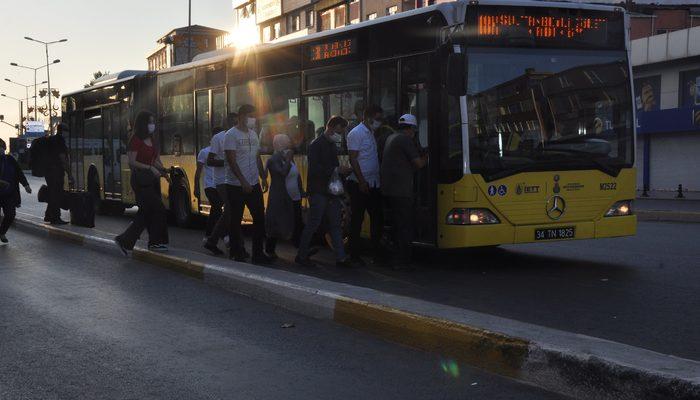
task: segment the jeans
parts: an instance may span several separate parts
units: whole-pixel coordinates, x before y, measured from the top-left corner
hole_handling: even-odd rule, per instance
[[[307,259],[310,248],[311,240],[323,221],[325,215],[328,226],[328,230],[331,236],[333,246],[335,253],[336,261],[343,261],[346,257],[343,240],[341,223],[342,213],[342,203],[340,198],[326,194],[316,193],[312,193],[309,198],[309,215],[307,223],[301,235],[298,253],[297,257],[301,259]]]
[[[131,185],[134,190],[138,207],[138,212],[134,220],[124,232],[116,238],[125,248],[132,250],[144,229],[147,229],[149,238],[148,245],[155,245],[168,244],[169,240],[167,226],[167,214],[161,198],[160,183],[158,179],[154,179],[151,186],[137,186],[132,173]]]
[[[0,235],[5,235],[8,231],[16,216],[16,206],[15,201],[9,198],[0,198],[0,209],[2,209],[2,222],[0,222]]]
[[[207,222],[205,231],[205,235],[207,238],[211,236],[214,231],[216,225],[223,214],[222,209],[224,205],[224,201],[220,195],[218,190],[214,188],[206,188],[205,191],[206,196],[209,201],[210,205],[210,213]]]
[[[383,233],[384,224],[383,207],[383,200],[380,188],[370,188],[368,193],[364,193],[360,191],[358,182],[349,181],[347,185],[351,201],[351,214],[350,233],[349,250],[352,257],[359,257],[361,252],[360,235],[366,211],[369,215],[370,219],[370,230],[371,240],[375,258],[382,255],[381,241]]]
[[[46,179],[48,199],[44,220],[47,222],[54,222],[61,219],[61,210],[60,206],[62,202],[64,194],[64,180],[65,174],[63,168],[54,167],[47,171],[45,178]]]
[[[253,257],[263,255],[263,247],[265,239],[265,217],[263,195],[260,185],[258,184],[252,186],[252,192],[247,194],[243,192],[242,187],[238,186],[227,185],[227,196],[231,210],[230,214],[230,238],[231,254],[235,255],[243,249],[243,240],[241,232],[241,221],[243,216],[244,208],[248,207],[253,219],[253,246],[252,251]]]
[[[411,259],[411,245],[414,235],[414,199],[409,197],[392,197],[386,197],[391,210],[391,216],[393,237],[396,247],[395,261],[402,263],[410,263]]]

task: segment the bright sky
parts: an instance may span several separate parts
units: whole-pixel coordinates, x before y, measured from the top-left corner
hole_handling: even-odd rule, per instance
[[[35,83],[32,71],[10,66],[11,62],[36,67],[46,64],[44,46],[24,39],[26,35],[46,42],[66,38],[68,42],[49,46],[49,60],[60,59],[60,63],[51,67],[51,84],[63,94],[79,89],[92,78],[92,73],[99,70],[114,72],[127,69],[147,69],[146,57],[156,49],[156,40],[173,28],[187,26],[187,0],[31,0],[0,0],[0,15],[4,16],[0,29],[0,92],[16,98],[25,98],[25,88],[4,81],[6,77],[26,85]],[[230,31],[233,23],[232,0],[192,0],[192,23]],[[0,114],[5,115],[5,120],[13,125],[19,121],[19,107],[17,102],[0,96]],[[0,122],[0,137],[4,139],[16,135],[16,130]],[[46,81],[46,73],[44,68],[37,77],[38,82]]]

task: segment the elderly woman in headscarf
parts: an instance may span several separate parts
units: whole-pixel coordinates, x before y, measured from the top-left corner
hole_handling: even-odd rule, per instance
[[[268,198],[268,204],[266,218],[266,227],[267,239],[265,249],[269,257],[277,258],[276,246],[279,239],[287,240],[292,239],[297,246],[302,229],[301,202],[303,191],[301,177],[293,157],[295,152],[291,149],[291,138],[285,134],[278,134],[273,139],[274,154],[267,160],[266,169],[270,172],[271,182]]]

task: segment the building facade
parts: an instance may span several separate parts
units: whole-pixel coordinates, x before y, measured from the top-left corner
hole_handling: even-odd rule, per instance
[[[221,48],[225,47],[225,39],[228,32],[221,30],[198,25],[192,25],[190,29],[187,27],[178,28],[169,32],[158,40],[158,48],[147,57],[148,70],[158,70],[186,63],[192,60],[196,55]]]
[[[700,9],[682,8],[675,10],[664,8],[642,16],[635,15],[633,19],[631,48],[634,82],[634,103],[636,107],[638,187],[641,195],[649,195],[655,197],[675,197],[681,184],[685,197],[700,197],[700,178],[697,173],[700,166],[700,69],[700,16],[696,16]]]

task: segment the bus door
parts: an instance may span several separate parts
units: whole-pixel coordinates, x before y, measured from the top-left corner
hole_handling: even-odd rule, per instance
[[[226,121],[226,92],[224,87],[211,89],[199,90],[195,92],[195,108],[196,114],[195,118],[196,128],[196,133],[198,141],[198,152],[202,149],[210,145],[211,137],[218,132],[213,132],[214,128],[221,128],[225,127]],[[202,189],[202,195],[200,209],[203,204],[208,211],[208,201]],[[200,182],[200,187],[204,189],[204,174],[201,175]]]
[[[430,138],[437,134],[434,130],[438,127],[432,121],[439,110],[435,109],[430,110],[429,104],[438,104],[439,98],[431,98],[433,91],[429,90],[430,84],[430,59],[428,55],[422,55],[414,57],[405,58],[400,61],[400,100],[401,114],[411,114],[417,117],[418,123],[418,134],[415,140],[421,151],[428,152],[430,145]],[[434,244],[436,237],[435,207],[436,197],[436,185],[431,172],[432,166],[428,165],[415,173],[414,187],[416,212],[415,235],[415,240],[422,243]]]
[[[117,104],[108,106],[102,108],[103,136],[103,152],[104,172],[103,176],[104,198],[108,200],[121,200],[122,189],[121,168],[121,156],[125,149],[125,134],[126,128],[122,127],[121,108],[121,104]]]

